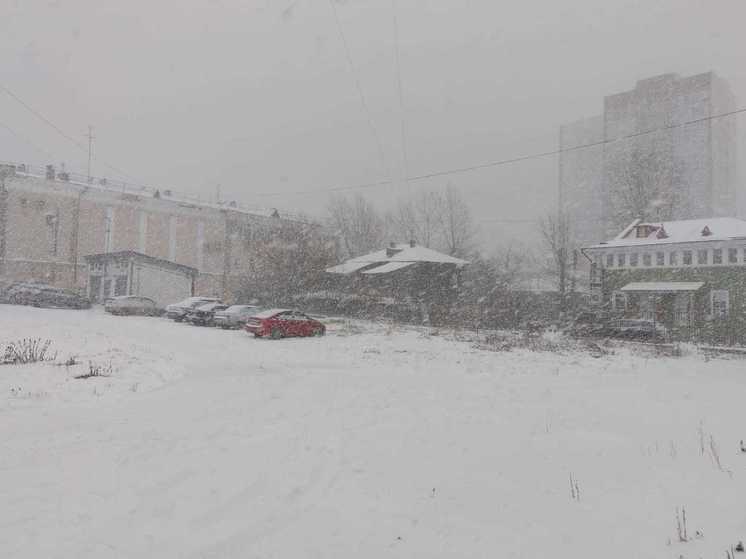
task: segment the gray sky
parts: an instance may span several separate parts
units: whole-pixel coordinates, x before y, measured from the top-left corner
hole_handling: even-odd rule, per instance
[[[401,122],[404,118],[409,175],[418,175],[556,149],[559,124],[601,112],[603,96],[634,87],[636,79],[673,71],[684,75],[714,70],[730,82],[739,107],[746,105],[745,25],[746,3],[741,0],[569,0],[563,1],[431,0],[334,0],[357,74],[351,75],[330,0],[116,0],[0,0],[0,82],[82,144],[88,124],[95,126],[95,175],[116,176],[103,161],[148,184],[212,197],[219,183],[225,199],[320,214],[328,197],[325,188],[393,179],[394,185],[362,190],[383,208],[409,189],[455,185],[470,203],[489,247],[500,239],[524,236],[536,228],[533,224],[508,224],[487,220],[534,219],[555,201],[557,158],[551,157],[404,185]],[[0,90],[0,160],[65,163],[70,169],[85,172],[86,155]],[[403,113],[398,99],[394,43],[394,6],[399,28]],[[741,115],[739,151],[743,178],[746,123]],[[354,78],[358,78],[371,115],[363,111]],[[368,122],[373,121],[382,151]]]

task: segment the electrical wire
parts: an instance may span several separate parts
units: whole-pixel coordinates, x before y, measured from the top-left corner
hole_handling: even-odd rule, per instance
[[[84,153],[88,154],[88,148],[71,136],[66,133],[58,126],[48,118],[27,103],[4,85],[0,83],[0,89],[31,113],[54,130],[61,136],[69,141]],[[101,162],[104,166],[120,175],[139,182],[143,182],[132,175],[104,161],[94,157],[93,159]]]
[[[668,125],[617,137],[579,145],[504,159],[464,167],[456,168],[407,177],[407,181],[416,181],[463,173],[489,168],[512,164],[534,159],[538,159],[609,144],[644,136],[658,132],[682,127],[708,121],[736,115],[746,112],[746,107],[731,111],[691,120],[676,124]],[[341,186],[311,190],[307,190],[290,193],[267,192],[263,193],[253,193],[256,196],[310,195],[333,191],[363,189],[375,186],[391,184],[391,181],[379,181],[375,183],[365,183],[341,187]]]
[[[335,0],[328,0],[333,13],[336,26],[343,48],[349,69],[353,79],[359,98],[361,105],[367,117],[368,124],[375,142],[377,148],[381,166],[386,174],[391,175],[386,164],[385,156],[382,142],[374,121],[371,111],[364,94],[362,86],[353,61],[345,33],[335,4]]]

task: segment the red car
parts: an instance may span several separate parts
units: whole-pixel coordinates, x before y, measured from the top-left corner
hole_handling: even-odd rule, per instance
[[[298,311],[282,309],[271,309],[257,314],[248,319],[243,329],[257,337],[269,336],[273,339],[295,336],[320,336],[325,334],[326,327],[321,323]]]

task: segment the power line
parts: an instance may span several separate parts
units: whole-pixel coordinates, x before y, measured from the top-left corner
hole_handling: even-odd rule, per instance
[[[35,143],[27,138],[23,135],[19,133],[8,125],[3,122],[0,122],[0,125],[13,135],[15,137],[23,142],[27,143],[30,146],[50,159],[54,159],[53,154]]]
[[[506,165],[534,159],[539,159],[564,153],[600,146],[644,136],[658,132],[673,129],[739,114],[746,112],[746,107],[731,111],[691,120],[676,124],[667,125],[613,138],[579,145],[567,148],[563,148],[504,159],[474,165],[407,177],[407,181],[417,181]],[[308,190],[291,193],[257,193],[256,196],[272,196],[318,194],[331,191],[352,190],[370,188],[375,186],[391,184],[391,180],[374,183],[366,183],[355,185]]]
[[[404,108],[404,99],[402,78],[400,54],[399,39],[399,28],[397,12],[397,0],[392,0],[393,27],[394,35],[394,43],[395,65],[400,116],[400,126],[403,166],[405,183],[409,188],[409,182],[407,178],[409,171],[405,115]]]
[[[328,0],[333,13],[337,29],[351,74],[360,100],[361,105],[367,117],[368,124],[377,147],[381,166],[385,173],[391,175],[387,167],[382,142],[377,130],[360,81],[353,62],[349,47],[334,0]]]
[[[0,83],[0,89],[17,102],[36,117],[56,131],[60,135],[69,141],[84,153],[88,153],[88,148],[74,138],[63,131],[62,129],[49,119],[24,101],[4,85]],[[120,175],[136,181],[143,182],[132,175],[102,160],[100,160],[103,165],[113,171]]]

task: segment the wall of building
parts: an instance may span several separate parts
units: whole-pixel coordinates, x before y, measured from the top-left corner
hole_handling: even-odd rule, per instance
[[[7,196],[0,197],[0,215],[4,215],[4,254],[0,264],[0,274],[12,280],[34,280],[83,291],[86,287],[87,277],[84,256],[114,251],[131,250],[199,269],[195,283],[195,294],[222,297],[232,301],[235,286],[240,284],[239,275],[245,272],[252,263],[251,253],[256,249],[255,242],[270,239],[284,219],[248,213],[235,209],[185,203],[147,194],[141,195],[33,177],[19,175],[6,178]]]
[[[152,298],[160,307],[185,299],[192,295],[192,278],[186,273],[164,269],[159,267],[140,262],[136,262],[132,265],[130,294]]]

